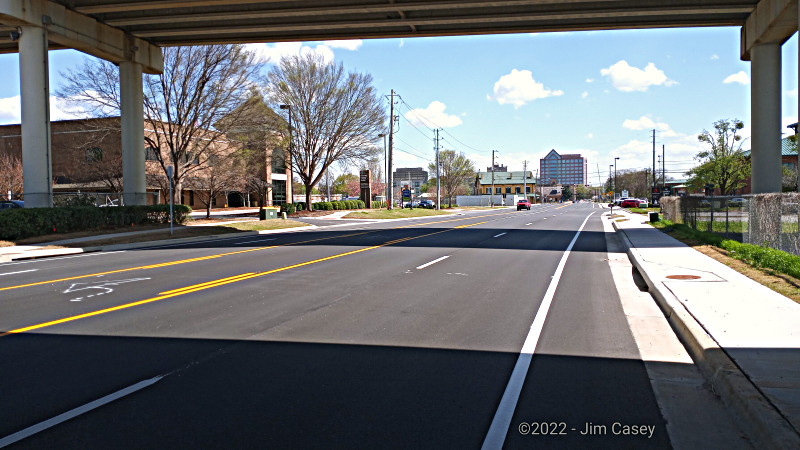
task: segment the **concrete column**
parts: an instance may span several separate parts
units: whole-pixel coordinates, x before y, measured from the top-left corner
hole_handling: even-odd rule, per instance
[[[750,51],[751,59],[751,119],[752,125],[751,148],[751,165],[752,173],[751,192],[755,194],[760,193],[781,192],[781,47],[779,43],[756,44]]]
[[[23,25],[19,41],[19,52],[21,107],[21,126],[24,200],[26,207],[52,207],[51,142],[49,104],[48,44],[47,33],[44,28]]]
[[[145,205],[147,201],[146,193],[143,104],[142,66],[138,63],[128,62],[119,63],[120,77],[121,111],[122,164],[123,178],[123,200],[125,205]]]

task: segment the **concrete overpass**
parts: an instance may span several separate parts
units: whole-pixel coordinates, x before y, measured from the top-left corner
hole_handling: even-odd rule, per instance
[[[488,1],[462,0],[319,0],[301,1],[245,0],[0,0],[0,52],[20,52],[24,180],[25,198],[30,206],[52,206],[47,71],[47,49],[73,48],[119,64],[122,99],[123,169],[125,202],[130,205],[145,202],[142,102],[142,73],[159,73],[163,69],[160,46],[247,42],[271,42],[360,38],[383,38],[535,32],[707,26],[742,26],[741,59],[752,61],[752,136],[753,192],[780,192],[781,82],[780,57],[781,45],[798,30],[798,0],[510,0]]]

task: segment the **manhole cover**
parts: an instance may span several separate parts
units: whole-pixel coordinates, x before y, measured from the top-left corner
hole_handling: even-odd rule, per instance
[[[700,276],[692,275],[669,275],[665,278],[676,280],[693,280],[702,278]]]

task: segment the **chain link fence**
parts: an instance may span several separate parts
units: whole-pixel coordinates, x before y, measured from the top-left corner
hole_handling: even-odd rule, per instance
[[[696,230],[711,232],[736,241],[769,247],[800,255],[800,193],[771,193],[745,196],[665,197],[661,199],[662,210],[664,218],[673,222],[685,224]]]

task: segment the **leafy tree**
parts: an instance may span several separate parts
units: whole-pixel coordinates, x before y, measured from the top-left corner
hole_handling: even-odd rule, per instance
[[[563,187],[562,192],[562,199],[566,201],[572,199],[573,195],[573,193],[571,187],[567,185]]]
[[[294,171],[305,187],[307,209],[311,210],[310,195],[313,187],[317,185],[328,167],[335,162],[354,165],[377,154],[380,150],[372,144],[383,130],[386,118],[384,109],[379,96],[372,85],[372,78],[369,74],[345,73],[343,65],[326,62],[320,55],[310,53],[300,56],[285,57],[268,73],[270,99],[273,103],[290,105],[286,116],[291,113],[292,125],[291,135],[292,141],[288,146]]]
[[[576,197],[578,200],[587,199],[591,199],[594,193],[594,189],[583,185],[576,185]]]
[[[475,170],[473,162],[467,158],[464,154],[453,150],[443,150],[439,152],[439,167],[440,187],[443,191],[444,196],[448,197],[448,203],[453,205],[453,196],[458,195],[459,188],[464,186],[475,174]],[[436,167],[435,162],[428,165],[429,173],[436,174]],[[460,190],[466,193],[466,187]]]
[[[143,78],[145,127],[152,131],[145,134],[146,145],[158,150],[154,153],[165,179],[169,165],[173,167],[174,201],[179,202],[183,180],[206,167],[212,156],[232,151],[225,144],[225,136],[238,117],[249,112],[241,106],[251,97],[251,88],[258,76],[261,65],[255,54],[247,51],[240,45],[207,45],[209,46],[164,47],[164,72],[159,75],[147,75]],[[66,83],[55,93],[58,97],[82,108],[84,112],[94,116],[108,116],[120,114],[119,72],[109,61],[85,59],[80,68],[62,73]]]
[[[337,176],[332,185],[332,192],[336,194],[350,195],[350,191],[349,187],[352,182],[359,184],[359,176],[355,175],[351,173],[347,173]]]
[[[714,123],[714,135],[705,130],[697,137],[699,142],[707,144],[708,148],[698,153],[695,158],[701,163],[686,173],[691,176],[689,182],[693,188],[700,189],[706,184],[712,184],[719,189],[722,195],[733,195],[736,190],[746,186],[746,181],[750,175],[751,168],[749,160],[745,157],[741,148],[743,143],[742,138],[738,133],[744,126],[743,122],[737,119],[723,119]]]

